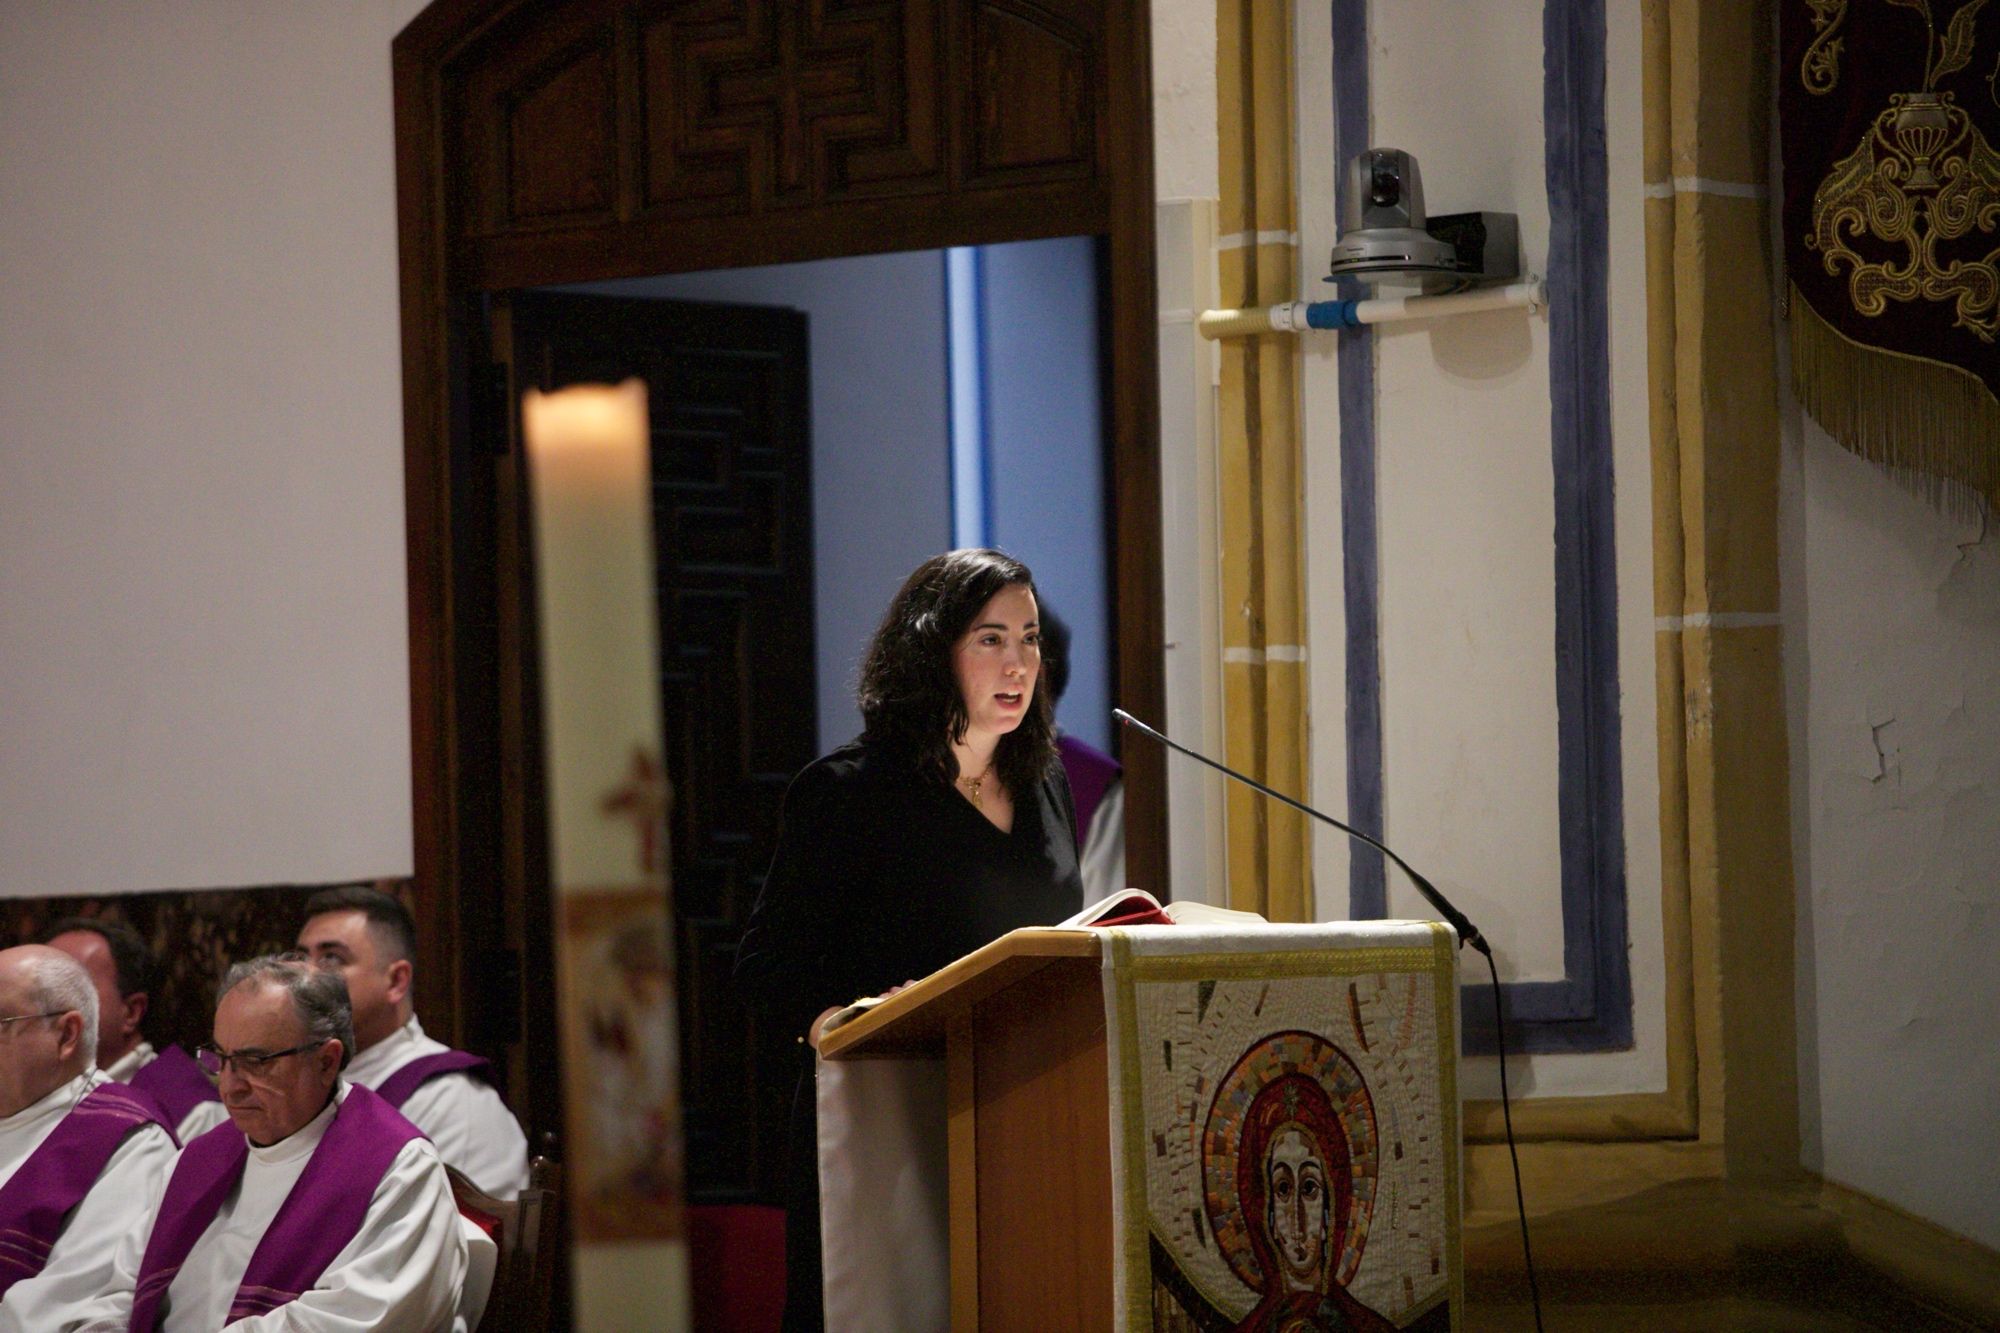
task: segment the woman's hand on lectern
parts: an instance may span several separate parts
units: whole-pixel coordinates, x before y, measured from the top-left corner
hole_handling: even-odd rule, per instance
[[[818,1051],[824,1027],[831,1017],[852,1006],[833,1006],[822,1012],[811,1024],[807,1040],[814,1050]],[[914,979],[887,989],[873,999],[880,1001],[894,995],[916,983]]]
[[[823,1027],[830,1018],[848,1006],[836,1005],[827,1008],[815,1018],[810,1027],[807,1041],[815,1051],[819,1050]]]

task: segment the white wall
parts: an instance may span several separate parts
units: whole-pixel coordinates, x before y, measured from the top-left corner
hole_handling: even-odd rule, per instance
[[[1375,350],[1378,550],[1386,839],[1455,899],[1496,945],[1503,979],[1543,979],[1562,975],[1561,868],[1558,841],[1550,409],[1547,323],[1516,311],[1384,327],[1372,335]],[[1607,11],[1611,377],[1626,876],[1635,1042],[1631,1051],[1529,1057],[1512,1084],[1516,1095],[1584,1095],[1655,1091],[1665,1088],[1665,1010],[1652,598],[1651,452],[1647,400],[1638,14],[1628,6]],[[1542,4],[1524,0],[1478,6],[1376,2],[1370,6],[1371,142],[1416,153],[1431,214],[1487,209],[1519,214],[1524,268],[1546,272],[1549,219],[1542,150]],[[1345,808],[1345,628],[1335,336],[1309,333],[1302,340],[1313,792],[1333,813]],[[1334,294],[1321,280],[1336,232],[1331,37],[1324,7],[1300,7],[1296,30],[1301,297],[1318,301]],[[1346,839],[1315,835],[1314,875],[1321,918],[1348,915]],[[1475,1058],[1464,1071],[1468,1096],[1498,1096],[1496,1061]],[[1388,885],[1391,916],[1433,915],[1393,871]]]
[[[893,593],[916,564],[950,547],[950,488],[943,257],[931,250],[583,285],[570,290],[789,307],[809,315],[817,679],[821,750],[846,742],[861,730],[854,695],[861,656]]]
[[[0,581],[0,894],[21,895],[321,881],[408,873],[412,865],[399,351],[389,42],[422,2],[98,4],[0,2]]]
[[[1150,6],[1155,185],[1160,200],[1211,199],[1217,197],[1218,129],[1215,68],[1217,44],[1217,8],[1213,0],[1157,0]]]
[[[1214,404],[1218,361],[1215,348],[1194,332],[1194,313],[1216,304],[1215,232],[1218,185],[1216,6],[1208,0],[1159,0],[1150,9],[1156,195],[1161,525],[1166,731],[1214,755],[1223,751],[1219,566]],[[1221,904],[1227,899],[1223,778],[1197,764],[1168,758],[1168,870],[1175,897]]]
[[[2000,540],[1991,518],[1947,517],[1873,466],[1835,445],[1815,424],[1794,418],[1788,436],[1785,602],[1798,866],[1798,1024],[1805,1166],[1992,1246],[2000,1246],[2000,1061],[1995,1035],[2000,989],[1994,930],[2000,926]]]

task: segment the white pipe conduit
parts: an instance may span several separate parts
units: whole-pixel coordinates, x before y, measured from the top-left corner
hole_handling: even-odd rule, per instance
[[[1204,311],[1195,322],[1201,335],[1211,340],[1276,332],[1300,332],[1308,328],[1335,329],[1516,308],[1535,312],[1546,307],[1545,290],[1542,280],[1533,276],[1513,283],[1448,294],[1310,302],[1288,302],[1265,308]]]

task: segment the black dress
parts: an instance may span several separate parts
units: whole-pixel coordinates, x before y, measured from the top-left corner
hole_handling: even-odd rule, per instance
[[[824,1009],[918,979],[1017,927],[1052,924],[1078,911],[1082,895],[1070,792],[1060,764],[1054,762],[1034,791],[1015,794],[1013,831],[1004,834],[952,788],[919,776],[912,767],[860,740],[814,762],[796,776],[784,799],[777,852],[740,947],[734,975],[749,1002],[780,1031],[802,1035]],[[787,1211],[787,1330],[816,1330],[822,1323],[815,1096],[811,1049],[798,1045],[798,1078],[792,1114]]]

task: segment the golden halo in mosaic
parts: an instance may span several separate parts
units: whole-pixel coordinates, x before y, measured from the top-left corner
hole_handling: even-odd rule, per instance
[[[1321,1036],[1299,1029],[1268,1035],[1248,1048],[1218,1085],[1201,1136],[1201,1151],[1205,1209],[1213,1236],[1227,1264],[1248,1287],[1259,1290],[1267,1279],[1252,1248],[1251,1221],[1244,1216],[1239,1195],[1239,1160],[1247,1119],[1266,1089],[1300,1075],[1318,1085],[1333,1109],[1346,1150],[1349,1198],[1334,1276],[1343,1287],[1353,1278],[1365,1246],[1379,1168],[1376,1120],[1372,1097],[1358,1068],[1347,1055]]]

